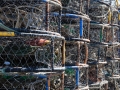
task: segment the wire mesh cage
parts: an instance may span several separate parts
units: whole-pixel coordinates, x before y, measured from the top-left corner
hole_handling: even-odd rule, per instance
[[[59,16],[55,16],[50,14],[53,12],[57,12],[62,8],[61,3],[60,1],[56,0],[44,0],[46,1],[42,0],[1,0],[0,3],[0,27],[2,30],[13,31],[26,31],[26,30],[28,31],[32,29],[46,30],[57,31],[56,29],[58,29],[55,27],[59,27],[59,23],[61,23],[57,21],[59,21]],[[54,23],[53,21],[54,19]],[[49,27],[50,25],[50,29]]]
[[[116,26],[112,26],[111,28],[111,32],[107,32],[109,33],[109,36],[107,40],[111,43],[112,43],[111,46],[108,46],[106,54],[106,56],[112,59],[119,59],[120,55],[119,57],[119,28]],[[111,38],[110,39],[110,37],[111,37]]]
[[[113,13],[111,21],[112,24],[118,24],[118,10],[115,9],[111,12]]]
[[[89,78],[89,84],[94,84],[92,83],[100,82],[105,80],[104,69],[104,64],[100,64],[94,61],[95,62],[88,62],[89,66],[89,74],[88,72]]]
[[[71,14],[76,13],[80,14],[79,13],[87,14],[88,12],[89,4],[89,0],[61,0],[63,7],[63,13],[73,13]]]
[[[56,74],[50,77],[50,90],[64,90],[64,73],[56,73]]]
[[[119,30],[117,26],[110,26],[106,24],[107,25],[103,24],[99,24],[92,22],[91,21],[90,30],[90,39],[92,43],[92,41],[95,42],[102,42],[106,43],[104,42],[111,44],[109,43],[113,44],[114,43],[115,44],[116,42],[116,45],[119,40],[118,37],[118,32]]]
[[[84,64],[82,63],[86,64],[87,63],[88,55],[88,47],[86,42],[81,42],[69,41],[71,42],[66,42],[66,61],[65,59],[66,65],[81,63]]]
[[[99,26],[93,23],[91,23],[90,28],[90,39],[91,41],[100,42],[100,41],[103,42],[101,41],[105,42],[106,38],[105,35],[106,37],[106,30],[101,26]]]
[[[109,62],[105,65],[105,69],[106,73],[105,73],[107,78],[111,77],[115,77],[113,76],[118,77],[120,78],[119,73],[119,61],[117,60],[108,59],[107,62]]]
[[[108,63],[106,66],[105,71],[106,79],[109,81],[108,84],[110,90],[119,90],[120,79],[119,68],[120,68],[119,65],[119,61],[117,60],[110,60],[109,58]]]
[[[115,59],[120,60],[120,46],[119,45],[113,48],[114,56]]]
[[[106,57],[110,58],[108,59],[119,60],[120,58],[119,45],[115,45],[113,46],[107,47],[106,53]]]
[[[85,66],[80,67],[82,66],[73,66],[69,67],[71,66],[66,66],[65,75],[64,81],[65,80],[64,82],[65,88],[63,89],[68,90],[74,90],[78,89],[83,90],[88,90],[88,81],[87,83],[88,79],[88,65],[83,65]],[[85,88],[87,89],[82,89]]]
[[[119,27],[117,26],[113,26],[115,25],[111,26],[111,31],[113,35],[110,36],[112,36],[112,40],[111,40],[108,41],[111,42],[112,41],[114,43],[115,42],[119,42]]]
[[[62,17],[62,22],[61,35],[63,36],[68,40],[72,40],[70,39],[76,38],[79,42],[80,37],[82,39],[89,39],[89,28],[90,24],[89,19],[90,21],[89,17],[84,16],[75,14],[63,14]]]
[[[52,70],[56,68],[59,68],[64,66],[64,58],[65,48],[64,41],[64,37],[54,35],[50,34],[45,34],[27,33],[20,33],[22,34],[17,36],[11,37],[0,37],[1,44],[0,45],[0,61],[1,59],[0,66],[1,68],[5,68],[7,66],[8,69],[9,67],[8,72],[10,72],[12,68],[15,73],[16,70],[16,72],[20,70],[20,72],[23,68],[25,69],[26,67],[26,71],[30,72],[35,70],[35,71],[39,72],[40,71],[37,69],[44,68],[51,70]]]
[[[99,63],[106,63],[106,47],[100,44],[92,43],[91,42],[88,46],[88,54],[89,52],[88,57],[88,62],[89,60],[96,61]]]
[[[89,89],[92,90],[107,90],[108,88],[108,82],[105,78],[104,69],[104,64],[96,62],[97,61],[90,61],[88,62],[89,68],[88,73],[89,81],[88,79]]]
[[[64,78],[62,78],[62,73],[58,73],[60,74],[54,72],[50,73],[46,72],[48,73],[28,73],[25,75],[20,75],[16,73],[12,74],[8,73],[10,74],[5,73],[0,75],[0,79],[1,81],[0,86],[0,90],[63,90],[63,86],[62,85],[64,84],[62,84],[64,80]]]
[[[102,23],[108,23],[108,16],[110,11],[110,7],[109,4],[108,4],[103,1],[96,0],[98,1],[92,0],[90,4],[89,11],[88,15],[89,15],[90,18],[94,21]]]

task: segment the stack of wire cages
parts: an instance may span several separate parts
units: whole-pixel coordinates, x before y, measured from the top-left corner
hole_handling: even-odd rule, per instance
[[[55,15],[52,13],[56,12],[60,13],[62,6],[61,2],[58,0],[1,0],[0,3],[0,56],[0,90],[53,90],[63,90],[64,86],[64,72],[65,66],[64,68],[65,62],[65,38],[61,36],[60,31],[61,24],[60,19],[60,15]]]
[[[89,90],[88,83],[88,68],[89,66],[87,65],[88,53],[88,48],[87,44],[90,42],[89,37],[89,33],[90,19],[88,15],[87,16],[89,5],[89,0],[61,0],[63,7],[61,17],[62,15],[61,24],[61,35],[65,37],[66,41],[65,45],[66,49],[66,53],[65,68],[65,80],[64,84],[65,90]]]
[[[107,90],[108,88],[108,81],[106,80],[105,73],[104,74],[105,70],[105,66],[107,63],[106,58],[107,48],[108,46],[112,46],[113,44],[112,39],[110,39],[111,38],[115,38],[114,35],[114,34],[118,34],[116,33],[113,34],[113,33],[111,29],[111,25],[109,24],[111,17],[111,8],[108,2],[105,1],[107,0],[91,0],[89,11],[88,15],[89,15],[91,19],[90,26],[90,41],[91,41],[89,45],[88,46],[89,50],[87,51],[89,52],[88,57],[89,72],[88,76],[89,74],[89,86],[90,90],[97,90],[95,89],[104,90],[102,89]],[[117,42],[117,40],[115,44],[119,44]],[[117,33],[117,30],[116,31]],[[109,37],[109,40],[108,39]]]
[[[105,69],[104,67],[106,63],[107,65],[106,58],[106,48],[107,48],[109,44],[105,42],[106,40],[106,32],[109,27],[109,26],[104,25],[102,24],[98,24],[94,22],[91,22],[90,31],[90,41],[91,41],[89,45],[88,46],[88,50],[89,48],[88,53],[89,53],[88,56],[89,74],[88,72],[89,78],[89,86],[90,90],[98,89],[102,90],[103,89],[107,90],[107,86],[108,82],[105,78],[104,69]]]
[[[106,78],[108,79],[109,83],[109,89],[112,90],[119,90],[120,75],[119,72],[119,59],[120,61],[119,57],[120,59],[119,54],[119,45],[120,47],[119,40],[119,27],[118,23],[119,17],[118,19],[119,14],[118,16],[119,13],[117,9],[118,8],[112,8],[111,16],[112,14],[112,16],[110,24],[111,22],[111,30],[113,31],[110,33],[114,35],[110,38],[107,40],[110,41],[110,39],[113,44],[112,45],[107,47],[106,52],[106,59],[108,63],[106,66]]]

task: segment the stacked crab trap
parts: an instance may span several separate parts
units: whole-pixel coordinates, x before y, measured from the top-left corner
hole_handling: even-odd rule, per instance
[[[119,35],[119,30],[118,19],[119,21],[118,16],[119,16],[118,9],[114,7],[114,8],[111,9],[111,17],[110,24],[111,28],[110,28],[112,32],[110,33],[113,34],[111,38],[107,38],[108,41],[112,43],[112,45],[107,47],[106,50],[106,59],[108,64],[106,66],[105,75],[106,73],[106,78],[109,82],[109,85],[108,83],[110,90],[119,90],[119,85],[118,85],[120,81],[119,68],[119,45],[120,47],[119,41],[119,37],[118,39]]]
[[[61,24],[62,24],[61,29],[61,35],[65,37],[66,41],[65,47],[66,45],[66,50],[65,71],[65,75],[64,80],[65,80],[64,84],[65,90],[89,90],[88,83],[88,67],[87,63],[88,55],[88,48],[87,43],[89,43],[90,42],[89,37],[89,31],[90,19],[88,15],[87,16],[89,5],[89,0],[61,0],[63,7],[62,11],[62,15]]]
[[[65,54],[65,39],[58,33],[61,26],[60,25],[60,16],[61,15],[56,16],[51,13],[57,12],[60,14],[59,11],[61,10],[62,6],[60,1],[58,0],[1,0],[0,3],[0,56],[0,90],[29,90],[27,89],[34,90],[63,90],[64,86],[64,74]]]
[[[116,65],[114,64],[118,61],[117,58],[117,53],[116,55],[118,48],[119,44],[118,35],[119,29],[117,23],[118,25],[118,12],[115,8],[111,8],[111,3],[105,2],[104,0],[102,1],[96,0],[92,0],[90,6],[89,11],[89,15],[92,20],[90,24],[90,38],[91,42],[89,46],[89,54],[88,63],[90,68],[89,69],[89,79],[90,89],[95,89],[104,90],[102,89],[107,90],[108,88],[111,90],[120,90],[118,89],[111,89],[112,86],[109,83],[109,79],[112,78],[119,78],[118,71],[118,65]],[[112,83],[113,85],[113,82]]]
[[[108,45],[106,41],[107,33],[106,35],[107,31],[107,29],[110,31],[108,28],[109,28],[109,25],[105,24],[102,23],[106,23],[108,22],[106,17],[110,7],[108,6],[110,5],[108,5],[102,1],[96,0],[97,1],[93,0],[92,0],[90,4],[89,13],[89,15],[92,20],[90,23],[90,39],[91,43],[89,45],[89,50],[88,50],[89,52],[88,57],[89,71],[88,76],[89,74],[89,82],[88,80],[90,90],[94,90],[98,89],[99,90],[103,90],[103,89],[107,90],[108,86],[108,81],[105,80],[104,67],[105,64],[107,63],[105,57],[106,57],[105,52],[106,54],[105,50]]]

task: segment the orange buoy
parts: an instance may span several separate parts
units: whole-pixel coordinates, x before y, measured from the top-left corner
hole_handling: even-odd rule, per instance
[[[28,44],[34,46],[43,46],[48,44],[52,41],[44,39],[34,38],[35,39],[25,42]]]

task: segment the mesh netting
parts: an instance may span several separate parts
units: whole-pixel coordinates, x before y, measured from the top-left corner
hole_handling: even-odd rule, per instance
[[[92,84],[97,82],[101,82],[105,80],[105,74],[104,74],[104,65],[101,64],[99,64],[97,68],[97,64],[95,65],[95,62],[93,62],[94,63],[94,65],[91,65],[89,66],[89,71],[88,71],[89,81],[88,82],[89,84]],[[90,64],[91,64],[91,63]]]
[[[101,62],[105,62],[106,58],[105,60],[106,56],[106,48],[105,47],[101,47],[98,45],[96,43],[96,46],[94,42],[92,45],[91,43],[88,47],[88,51],[89,55],[88,53],[88,59]]]
[[[120,57],[120,53],[119,46],[112,46],[107,48],[106,56],[112,59],[119,59]]]
[[[119,70],[120,66],[119,68],[119,61],[115,60],[111,60],[113,61],[108,62],[106,69],[106,74],[107,78],[105,78],[109,81],[108,85],[110,90],[119,90],[120,81]]]
[[[105,35],[106,37],[106,30],[102,30],[104,29],[101,27],[96,26],[98,25],[91,25],[90,30],[90,40],[98,42],[100,42],[100,38],[101,40],[101,41],[105,42],[106,38]]]
[[[87,43],[82,42],[84,43],[80,42],[82,43],[76,42],[72,41],[74,42],[71,41],[70,42],[66,42],[66,64],[70,63],[68,64],[72,63],[70,64],[75,63],[73,64],[78,63],[86,63],[87,62],[88,54],[88,48]]]
[[[56,73],[56,74],[50,77],[50,90],[64,90],[64,82],[63,84],[64,80],[62,74],[58,73]]]
[[[47,79],[39,79],[33,76],[27,75],[24,76],[20,75],[22,76],[16,75],[10,75],[4,74],[6,75],[1,75],[0,78],[0,90],[40,90],[38,89],[43,90],[47,89],[46,88],[46,85]]]
[[[93,23],[91,23],[90,30],[90,39],[91,41],[100,42],[106,42],[113,43],[111,42],[115,43],[113,42],[118,42],[118,28],[115,26],[110,27],[108,26],[101,26],[103,25],[99,26],[97,24]]]
[[[65,12],[72,13],[80,13],[78,12],[84,13],[84,14],[88,12],[89,4],[89,0],[61,0],[63,7],[64,8],[63,13],[67,13]]]
[[[88,15],[90,16],[91,20],[102,23],[108,23],[108,14],[110,9],[109,6],[106,5],[97,1],[94,1],[92,0],[90,4],[89,10],[89,14]]]
[[[118,60],[106,60],[109,62],[105,65],[105,69],[106,73],[105,73],[107,77],[110,77],[118,75],[119,77],[119,65]]]
[[[118,11],[116,10],[117,9],[113,10],[112,14],[113,12],[112,19],[112,24],[118,24]]]

